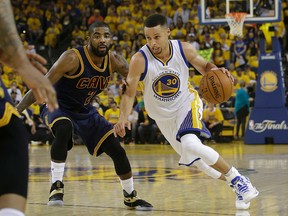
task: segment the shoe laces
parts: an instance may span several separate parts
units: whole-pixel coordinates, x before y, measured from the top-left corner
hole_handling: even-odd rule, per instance
[[[241,193],[242,194],[245,193],[249,190],[248,182],[249,184],[249,179],[246,177],[236,176],[238,177],[235,177],[232,181],[233,188],[234,188],[237,195],[237,196],[240,195],[242,199]]]

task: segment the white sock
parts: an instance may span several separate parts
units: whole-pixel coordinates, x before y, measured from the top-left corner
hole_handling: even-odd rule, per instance
[[[4,209],[0,209],[0,216],[24,216],[26,215],[22,212],[18,210],[11,208],[2,208]]]
[[[123,190],[124,190],[129,194],[131,194],[134,189],[133,178],[133,177],[130,178],[125,180],[121,180],[120,178],[120,182]]]
[[[51,180],[52,184],[58,180],[62,182],[63,181],[63,177],[64,173],[65,163],[56,163],[52,161],[51,162]]]
[[[240,176],[240,174],[236,168],[234,167],[232,167],[225,175],[226,180],[230,183],[236,176]]]

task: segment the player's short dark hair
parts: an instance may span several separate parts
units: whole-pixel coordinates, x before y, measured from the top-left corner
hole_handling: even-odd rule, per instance
[[[149,16],[145,19],[144,26],[149,28],[154,27],[159,25],[162,26],[167,26],[168,24],[167,25],[167,20],[166,16],[165,16],[161,14],[153,14]]]
[[[111,33],[111,30],[108,24],[104,22],[96,22],[92,23],[89,27],[89,31],[88,29],[89,36],[90,35],[93,33],[95,28],[103,27],[107,27]]]

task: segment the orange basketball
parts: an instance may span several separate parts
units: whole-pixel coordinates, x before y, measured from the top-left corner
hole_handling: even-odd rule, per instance
[[[213,70],[211,70],[202,77],[200,84],[200,93],[203,98],[208,102],[215,104],[219,104],[228,100],[230,97],[232,93],[233,89],[233,83],[231,79],[224,73],[220,70],[219,69]]]

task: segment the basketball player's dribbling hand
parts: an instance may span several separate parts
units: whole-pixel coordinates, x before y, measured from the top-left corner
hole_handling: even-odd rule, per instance
[[[222,67],[220,68],[211,68],[211,70],[212,70],[216,69],[215,70],[219,69],[229,77],[233,84],[234,82],[234,78],[231,74],[226,68]]]
[[[117,137],[117,135],[118,135],[123,138],[126,134],[125,126],[126,127],[130,130],[131,130],[131,123],[128,121],[119,120],[114,126],[114,136]]]

